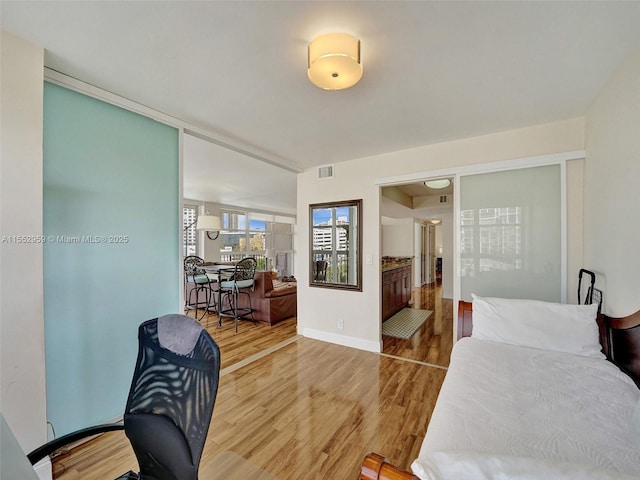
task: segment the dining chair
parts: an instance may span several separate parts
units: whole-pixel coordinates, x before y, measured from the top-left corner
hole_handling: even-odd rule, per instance
[[[226,280],[221,280],[219,287],[221,296],[220,304],[218,311],[221,326],[222,317],[233,318],[235,323],[235,331],[238,332],[238,324],[240,320],[250,316],[254,324],[253,311],[251,304],[251,297],[247,289],[253,290],[255,285],[255,280],[256,262],[255,258],[247,257],[237,262],[231,276]],[[239,304],[240,295],[246,295],[248,307],[241,307]],[[228,306],[225,310],[224,306],[225,299]]]
[[[200,292],[204,292],[205,298],[205,304],[203,313],[200,318],[201,320],[211,307],[217,308],[216,297],[213,286],[218,283],[216,279],[209,277],[203,267],[204,261],[201,257],[195,256],[187,256],[184,260],[184,277],[185,299],[185,312],[195,307],[195,317],[198,318],[198,308],[201,303],[199,299]],[[192,298],[195,292],[195,303],[192,302]],[[189,284],[195,285],[189,289]]]

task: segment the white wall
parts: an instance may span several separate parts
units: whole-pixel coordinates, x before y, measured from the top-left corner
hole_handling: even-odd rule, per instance
[[[0,409],[24,451],[27,452],[47,441],[43,303],[43,247],[35,239],[42,234],[43,157],[42,152],[43,128],[43,49],[3,31],[1,41],[1,93],[0,227],[2,238],[0,264],[0,350],[1,368]],[[27,243],[12,243],[4,236],[31,236]]]
[[[625,316],[640,309],[640,256],[638,252],[640,233],[640,201],[638,197],[638,187],[640,179],[640,50],[639,47],[611,77],[588,111],[586,119],[586,155],[584,175],[584,194],[585,198],[584,219],[584,251],[585,265],[598,273],[598,286],[604,288],[604,312],[614,316]]]
[[[380,189],[376,181],[412,174],[481,163],[529,157],[584,149],[584,118],[576,119],[449,142],[338,163],[334,167],[335,179],[317,181],[315,168],[298,175],[297,201],[298,233],[295,241],[298,258],[298,329],[305,335],[366,349],[379,350],[381,343],[380,331],[381,281],[379,262],[381,254],[380,243]],[[363,292],[358,292],[308,287],[309,265],[308,207],[310,203],[355,199],[363,199],[363,257],[373,256],[373,263],[363,265]],[[453,224],[447,225],[443,219],[443,232],[453,231]],[[444,238],[444,262],[447,258],[447,244],[450,239]],[[344,330],[337,329],[337,319],[344,319]]]
[[[436,225],[435,232],[435,252],[437,257],[440,256],[440,248],[443,248],[444,243],[443,242],[443,238],[442,225],[440,224],[441,225]]]
[[[381,246],[382,256],[409,257],[414,257],[414,222],[413,218],[401,218],[399,219],[386,217],[382,217],[381,223],[382,225],[382,244]]]

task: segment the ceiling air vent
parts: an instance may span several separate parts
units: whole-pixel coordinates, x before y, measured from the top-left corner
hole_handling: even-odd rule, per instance
[[[333,165],[325,165],[323,166],[319,166],[317,171],[318,179],[329,179],[334,177],[333,169]]]
[[[444,204],[448,203],[448,196],[446,195],[440,195],[439,198],[439,203]]]

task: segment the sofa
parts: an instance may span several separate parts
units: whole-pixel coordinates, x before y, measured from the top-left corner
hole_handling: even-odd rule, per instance
[[[283,282],[277,280],[273,280],[271,272],[259,271],[255,273],[255,283],[253,291],[248,290],[251,300],[251,306],[253,309],[253,317],[255,320],[273,325],[283,320],[296,315],[297,311],[297,285],[295,281]],[[249,306],[245,295],[240,295],[240,307]]]

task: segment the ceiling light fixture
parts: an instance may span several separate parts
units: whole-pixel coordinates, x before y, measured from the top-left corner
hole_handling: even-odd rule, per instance
[[[354,86],[361,78],[363,73],[360,54],[360,41],[351,35],[342,33],[334,33],[317,36],[308,46],[308,77],[311,82],[318,87],[327,90],[341,90]]]
[[[424,182],[424,185],[430,188],[436,189],[440,189],[445,188],[452,184],[450,179],[438,179],[436,180],[428,180]]]

